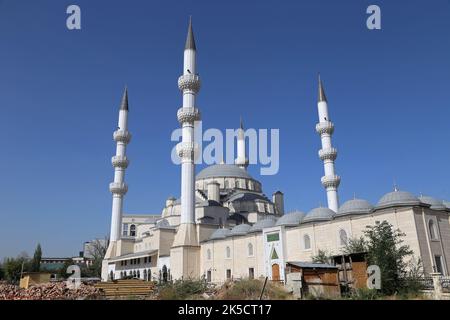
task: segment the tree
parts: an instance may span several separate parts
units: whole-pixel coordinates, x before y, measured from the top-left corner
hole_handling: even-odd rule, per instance
[[[31,262],[31,270],[32,272],[36,272],[40,271],[40,266],[42,255],[42,251],[41,246],[38,242],[38,244],[35,250],[32,261]]]
[[[368,226],[364,233],[367,239],[368,263],[370,265],[375,265],[379,266],[381,274],[381,292],[388,295],[395,293],[402,287],[402,280],[407,274],[407,270],[406,257],[412,254],[412,250],[406,245],[402,245],[403,241],[401,239],[405,234],[400,232],[400,230],[394,230],[392,225],[385,221],[381,222],[377,222],[374,226]]]
[[[22,253],[15,258],[9,257],[11,258],[6,258],[3,265],[4,269],[4,276],[6,280],[10,283],[14,284],[18,284],[21,276],[21,272],[26,272],[30,270],[30,259],[26,253]]]
[[[93,258],[92,264],[89,267],[89,275],[96,277],[101,277],[102,262],[107,250],[109,244],[109,240],[106,236],[104,239],[96,239],[92,241],[88,247],[87,253],[85,251],[85,256],[87,255]]]
[[[68,270],[69,266],[73,265],[76,263],[71,259],[67,260],[66,260],[63,265],[58,271],[58,276],[65,279],[71,275],[67,273],[67,268]]]
[[[364,238],[362,236],[358,238],[350,238],[346,246],[344,247],[343,252],[345,254],[349,254],[366,252],[367,250],[367,243]]]
[[[317,255],[316,255],[312,257],[312,261],[315,263],[319,263],[328,264],[331,262],[332,258],[332,257],[331,253],[330,253],[325,250],[323,250],[319,249]]]
[[[0,280],[3,280],[4,278],[4,268],[3,263],[0,263]]]

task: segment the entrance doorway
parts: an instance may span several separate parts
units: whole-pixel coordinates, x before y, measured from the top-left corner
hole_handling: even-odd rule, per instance
[[[272,281],[280,281],[280,269],[278,264],[273,264],[272,267]]]

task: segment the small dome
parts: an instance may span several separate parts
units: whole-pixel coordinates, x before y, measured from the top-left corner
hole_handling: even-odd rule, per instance
[[[448,209],[450,209],[450,201],[443,201],[444,206]]]
[[[228,236],[230,235],[230,229],[224,228],[219,228],[221,229],[218,229],[210,236],[209,240],[213,240],[224,239]]]
[[[239,224],[232,228],[231,233],[230,231],[230,236],[238,236],[247,234],[251,227],[250,225],[246,224]]]
[[[380,199],[377,205],[377,207],[397,206],[406,205],[416,205],[420,204],[420,202],[417,197],[410,193],[405,191],[398,191],[398,190],[386,194]]]
[[[275,226],[276,220],[276,218],[271,216],[268,216],[263,219],[258,221],[249,229],[249,233],[255,232],[259,232],[263,230],[265,228],[267,228]]]
[[[276,224],[276,226],[295,226],[299,225],[305,216],[305,213],[300,211],[295,211],[286,214],[279,218]]]
[[[317,207],[319,208],[315,208],[308,212],[308,213],[303,220],[303,222],[316,221],[322,221],[331,220],[335,214],[336,213],[332,210],[328,208],[322,207]]]
[[[170,225],[168,221],[169,220],[163,219],[161,220],[160,220],[156,223],[156,227],[169,227]]]
[[[253,179],[247,172],[247,171],[235,165],[227,164],[215,164],[217,165],[212,165],[205,168],[198,173],[195,180],[218,177],[235,177],[249,179]]]
[[[443,201],[429,196],[420,196],[419,199],[422,203],[430,205],[430,208],[436,210],[445,210],[446,208],[446,207]]]
[[[351,214],[364,214],[369,213],[373,210],[373,206],[367,201],[362,199],[353,199],[348,201],[347,201],[343,204],[340,207],[336,216],[339,216]]]

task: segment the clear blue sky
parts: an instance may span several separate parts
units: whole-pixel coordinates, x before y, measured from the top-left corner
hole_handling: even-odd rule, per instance
[[[249,172],[262,181],[267,196],[279,189],[285,192],[287,209],[308,210],[327,200],[320,182],[324,167],[316,155],[321,143],[314,129],[317,121],[317,71],[322,72],[331,115],[336,127],[333,142],[340,152],[335,166],[341,178],[340,199],[347,200],[355,194],[374,203],[385,193],[392,190],[394,179],[401,189],[417,194],[422,193],[450,200],[449,94],[450,80],[450,0],[420,1],[335,1],[239,1],[235,0],[157,1],[34,1],[0,0],[0,106],[1,112],[0,257],[14,256],[23,250],[32,253],[37,242],[41,243],[46,256],[67,256],[77,254],[85,240],[106,235],[109,231],[111,200],[108,185],[114,177],[110,159],[116,149],[111,136],[117,125],[118,108],[124,85],[128,83],[130,98],[130,130],[134,136],[127,153],[131,161],[126,177],[130,189],[125,200],[125,213],[160,213],[167,195],[179,196],[180,169],[170,161],[170,134],[177,126],[176,111],[182,104],[176,81],[182,70],[182,55],[188,19],[192,13],[198,52],[198,68],[203,84],[198,101],[205,127],[225,129],[237,126],[241,114],[248,128],[280,128],[280,170],[278,175],[259,177],[259,167],[251,167]],[[382,10],[382,31],[369,31],[366,27],[366,9],[369,4],[379,4]],[[82,31],[68,31],[65,25],[68,4],[78,4],[82,11]]]

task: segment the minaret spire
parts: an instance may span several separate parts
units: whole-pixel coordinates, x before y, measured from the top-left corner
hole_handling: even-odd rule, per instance
[[[114,181],[110,184],[109,188],[113,196],[112,211],[110,241],[116,241],[120,240],[121,234],[121,224],[122,218],[123,198],[128,190],[128,186],[124,183],[125,173],[125,169],[128,167],[129,161],[126,155],[126,145],[130,142],[131,136],[130,132],[128,130],[128,91],[125,87],[119,112],[118,129],[114,132],[113,137],[116,142],[116,155],[112,157],[112,164],[114,168]]]
[[[235,160],[235,164],[241,168],[245,170],[247,169],[249,162],[246,156],[245,135],[243,121],[241,116],[240,118],[240,128],[236,131],[238,131],[237,136],[237,157]]]
[[[341,180],[339,176],[335,174],[335,169],[334,162],[337,157],[337,150],[332,147],[331,138],[334,131],[334,125],[330,120],[328,112],[328,103],[324,91],[322,82],[319,73],[319,89],[318,108],[319,122],[316,126],[316,132],[320,135],[322,147],[319,151],[319,158],[323,161],[325,174],[321,179],[322,184],[326,190],[327,194],[328,208],[336,212],[338,211],[339,203],[337,190]]]
[[[322,81],[319,72],[318,77],[318,91],[319,89],[318,97],[318,101],[320,102],[322,101],[327,102],[327,100],[324,89]]]
[[[185,50],[188,49],[196,50],[196,48],[194,36],[192,25],[192,17],[190,16],[189,20],[189,24],[187,36],[185,46]]]
[[[122,99],[120,110],[127,110],[128,112],[128,89],[126,85],[125,88]]]

